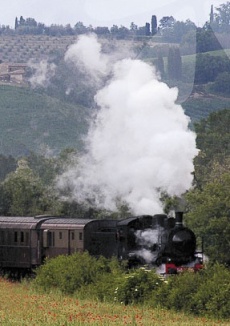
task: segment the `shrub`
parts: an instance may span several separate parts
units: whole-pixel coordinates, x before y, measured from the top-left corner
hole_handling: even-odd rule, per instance
[[[193,298],[194,306],[194,311],[198,314],[207,315],[212,316],[218,318],[230,318],[230,274],[229,269],[224,266],[219,264],[214,265],[209,267],[201,276],[202,282],[198,288],[196,293]]]
[[[92,257],[87,253],[77,253],[70,256],[60,256],[53,259],[49,259],[36,271],[37,275],[34,283],[37,288],[49,291],[55,288],[66,294],[74,294],[79,298],[90,299],[94,299],[106,302],[118,302],[126,305],[131,304],[147,304],[153,307],[161,306],[161,307],[178,311],[222,319],[230,319],[230,271],[225,266],[217,264],[208,267],[198,273],[189,272],[189,271],[176,275],[171,276],[165,279],[156,274],[154,270],[147,270],[143,268],[128,270],[115,259],[110,260],[102,257],[98,259]]]
[[[152,293],[156,289],[161,286],[162,281],[159,277],[154,270],[148,270],[140,268],[140,269],[131,270],[127,275],[123,275],[123,277],[118,280],[117,288],[115,290],[115,295],[114,299],[118,302],[124,303],[125,305],[130,304],[142,303],[146,301],[151,297]]]
[[[209,266],[204,270],[197,273],[185,272],[179,275],[169,277],[156,292],[154,292],[151,302],[155,306],[159,305],[165,308],[182,311],[198,315],[207,316],[215,318],[226,319],[230,317],[230,273],[228,269],[222,265],[216,264],[212,266]]]
[[[36,278],[34,283],[36,287],[39,287],[45,290],[50,290],[53,288],[58,288],[62,293],[72,294],[83,286],[87,285],[96,281],[97,278],[102,274],[109,271],[108,260],[102,257],[98,259],[91,257],[87,252],[81,254],[77,253],[69,256],[62,255],[52,259],[48,259],[36,272]]]
[[[154,295],[154,305],[160,305],[168,309],[181,310],[188,312],[193,312],[193,297],[197,290],[201,281],[200,274],[188,272],[184,272],[178,275],[173,275],[167,278],[163,284]]]

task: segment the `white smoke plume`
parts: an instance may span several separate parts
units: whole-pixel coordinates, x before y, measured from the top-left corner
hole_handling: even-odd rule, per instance
[[[35,62],[31,60],[31,61],[28,62],[28,65],[34,72],[32,76],[29,80],[30,83],[32,88],[34,88],[38,86],[46,87],[49,83],[50,79],[55,75],[56,66],[54,63],[50,63],[46,60],[43,60],[39,62]]]
[[[158,238],[159,234],[159,230],[157,229],[147,229],[145,230],[138,230],[135,232],[136,240],[137,244],[143,246],[147,248],[153,248],[151,247],[160,242]]]
[[[153,264],[155,261],[157,257],[157,253],[155,253],[150,250],[144,248],[135,252],[135,255],[140,258],[147,264]]]
[[[159,237],[159,229],[147,229],[145,230],[137,230],[135,233],[136,239],[136,243],[142,247],[142,249],[135,251],[135,256],[139,257],[145,261],[145,263],[150,264],[148,263],[153,263],[157,257],[158,251],[159,249],[157,245],[159,242],[158,235]]]
[[[67,51],[65,55],[65,61],[70,61],[74,63],[78,68],[91,75],[94,80],[97,81],[108,73],[109,66],[108,65],[108,56],[107,56],[101,52],[101,44],[97,40],[97,36],[94,34],[89,34],[88,36],[84,35],[79,36],[78,42],[70,46]]]
[[[178,92],[176,88],[170,88],[164,83],[160,81],[153,67],[139,60],[124,59],[112,64],[110,78],[106,85],[96,94],[95,101],[99,109],[89,131],[87,139],[87,153],[79,159],[77,166],[73,167],[61,176],[58,183],[61,188],[67,187],[72,190],[72,197],[78,201],[83,202],[87,200],[98,207],[115,210],[118,199],[126,202],[134,214],[153,214],[162,212],[162,206],[159,198],[161,190],[171,195],[180,195],[190,188],[192,181],[193,159],[198,153],[195,142],[195,134],[188,129],[189,119],[185,114],[181,106],[176,103]],[[89,64],[91,57],[86,57],[85,67],[102,74],[106,73],[107,59],[103,63],[104,57],[98,54],[100,46],[89,38],[91,51],[91,55],[95,60]],[[71,57],[83,60],[84,55],[81,51],[81,43],[78,43],[76,53],[73,49]]]

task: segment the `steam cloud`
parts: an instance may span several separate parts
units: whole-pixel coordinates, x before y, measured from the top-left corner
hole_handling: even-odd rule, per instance
[[[28,64],[28,65],[34,72],[32,76],[29,80],[30,84],[31,82],[31,87],[34,88],[38,86],[46,87],[49,83],[50,79],[51,78],[55,75],[56,65],[53,63],[48,63],[48,61],[47,60],[43,60],[39,62],[30,61]]]
[[[159,250],[158,246],[157,248],[157,243],[159,243],[159,238],[158,240],[159,233],[157,229],[148,229],[144,230],[137,230],[135,233],[136,239],[136,243],[142,247],[142,249],[135,251],[135,255],[142,258],[147,264],[152,263],[154,262],[157,257],[158,251],[155,252],[155,250]],[[153,247],[156,246],[155,248]]]
[[[89,131],[86,142],[87,146],[87,153],[78,159],[78,164],[67,171],[62,175],[58,182],[59,187],[71,189],[73,198],[80,202],[88,201],[98,207],[115,210],[119,201],[126,202],[134,214],[153,214],[162,212],[162,206],[159,199],[161,190],[171,195],[180,195],[190,188],[192,181],[193,159],[198,153],[195,143],[195,134],[188,129],[189,119],[185,114],[181,106],[176,103],[178,92],[176,88],[169,88],[165,83],[161,82],[153,67],[139,60],[125,59],[110,63],[108,56],[101,55],[101,48],[95,37],[82,36],[78,43],[67,51],[66,57],[75,60],[76,64],[80,63],[94,75],[104,75],[110,71],[107,84],[95,94],[95,101],[99,109]]]

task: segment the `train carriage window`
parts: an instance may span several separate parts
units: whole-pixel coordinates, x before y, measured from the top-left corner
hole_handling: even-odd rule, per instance
[[[48,232],[48,247],[52,246],[52,232]]]
[[[3,231],[1,231],[0,242],[2,245],[5,244],[5,232]]]
[[[79,240],[83,240],[83,235],[81,231],[79,234]]]
[[[17,243],[18,241],[18,232],[16,230],[14,233],[14,242]]]
[[[26,232],[25,235],[25,245],[29,245],[29,232]]]
[[[50,233],[52,234],[52,246],[55,247],[55,232]]]
[[[71,232],[71,240],[74,240],[75,239],[75,235],[74,232]]]
[[[62,240],[62,232],[59,232],[59,239]]]
[[[20,235],[20,242],[23,243],[24,243],[24,232],[21,232]]]

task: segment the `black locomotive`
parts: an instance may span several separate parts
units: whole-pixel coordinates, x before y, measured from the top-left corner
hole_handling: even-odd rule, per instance
[[[120,220],[60,218],[49,216],[27,217],[0,217],[0,269],[32,269],[42,264],[46,257],[55,257],[61,254],[71,254],[75,252],[80,252],[87,251],[92,255],[97,257],[101,255],[109,258],[114,256],[121,260],[126,260],[130,266],[139,266],[145,264],[155,267],[159,267],[161,273],[166,274],[175,273],[186,268],[191,268],[195,270],[202,268],[202,262],[196,253],[196,238],[193,232],[184,226],[182,220],[182,213],[178,212],[175,218],[168,218],[167,215],[161,214],[152,216],[146,215]]]

